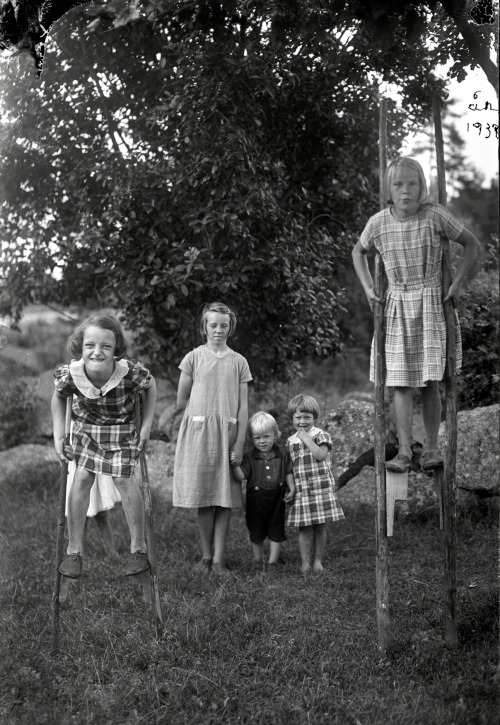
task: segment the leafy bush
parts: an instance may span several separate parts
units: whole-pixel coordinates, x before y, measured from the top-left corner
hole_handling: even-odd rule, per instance
[[[30,441],[33,430],[34,408],[33,403],[25,382],[19,380],[8,384],[2,383],[0,390],[0,406],[2,413],[0,420],[0,450],[4,450]]]
[[[460,303],[459,313],[463,340],[463,365],[462,372],[458,379],[458,401],[459,409],[469,409],[498,403],[499,361],[498,349],[499,329],[499,288],[496,274],[483,272],[476,276],[469,288],[464,290]]]

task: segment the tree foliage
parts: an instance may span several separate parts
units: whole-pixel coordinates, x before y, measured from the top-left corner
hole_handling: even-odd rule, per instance
[[[0,312],[17,318],[28,301],[111,305],[122,310],[128,325],[137,332],[139,346],[168,371],[196,341],[196,318],[201,303],[220,298],[236,309],[240,319],[235,347],[247,356],[258,379],[286,379],[304,354],[333,355],[343,342],[339,324],[343,309],[342,270],[350,261],[350,246],[369,215],[377,209],[377,140],[378,84],[381,79],[401,87],[402,106],[390,105],[390,148],[396,152],[407,129],[428,116],[432,93],[443,89],[432,73],[435,60],[422,43],[426,32],[437,32],[424,17],[424,29],[416,40],[410,22],[391,25],[392,42],[373,44],[375,21],[367,16],[366,3],[283,2],[160,2],[124,17],[122,4],[117,1],[76,10],[58,23],[41,81],[34,85],[22,65],[7,68],[9,83],[2,83],[2,103],[7,112],[1,145],[3,246]]]

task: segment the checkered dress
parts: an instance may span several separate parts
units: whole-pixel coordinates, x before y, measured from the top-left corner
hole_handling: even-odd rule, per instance
[[[338,521],[344,518],[343,512],[335,497],[334,488],[335,483],[330,464],[330,455],[323,461],[316,460],[304,443],[295,434],[287,440],[286,445],[292,460],[295,485],[295,499],[288,516],[288,524],[292,526],[306,526],[325,523],[329,521]],[[314,426],[308,433],[317,445],[326,444],[331,451],[332,446],[331,435]]]
[[[441,264],[442,258],[442,238],[455,240],[463,230],[463,223],[441,206],[423,203],[415,215],[403,220],[394,217],[389,207],[370,218],[360,237],[361,246],[366,250],[374,246],[381,254],[388,280],[385,310],[385,338],[386,386],[423,387],[427,381],[443,379],[446,360],[446,329],[442,298]],[[460,370],[462,362],[461,337],[458,319],[456,313],[456,370]],[[374,382],[374,343],[372,342],[370,378]]]
[[[127,360],[116,361],[114,373],[102,389],[95,388],[85,376],[82,359],[69,365],[62,366],[55,371],[55,388],[63,398],[73,395],[72,416],[73,427],[72,444],[76,466],[92,472],[106,474],[116,477],[130,478],[134,477],[135,466],[138,456],[134,415],[134,406],[135,394],[149,387],[151,376],[148,370],[139,363],[133,363]]]

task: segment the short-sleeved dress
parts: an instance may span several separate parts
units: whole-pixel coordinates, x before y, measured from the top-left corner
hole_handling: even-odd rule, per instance
[[[72,412],[72,443],[75,465],[92,472],[106,474],[114,477],[131,478],[135,476],[135,467],[138,456],[134,410],[135,394],[149,387],[151,376],[150,372],[140,364],[123,359],[115,362],[115,368],[111,376],[102,388],[95,388],[86,376],[83,360],[75,361],[68,365],[62,366],[55,371],[55,388],[61,396],[66,397],[73,395]]]
[[[179,368],[191,377],[193,381],[189,400],[180,425],[175,456],[173,486],[173,503],[175,507],[194,508],[214,506],[233,508],[241,506],[241,488],[232,474],[229,455],[231,447],[236,440],[240,385],[252,381],[248,364],[244,357],[228,348],[225,355],[218,357],[205,344],[189,352],[180,363]]]
[[[300,439],[295,434],[287,439],[287,447],[292,460],[295,485],[295,499],[288,516],[288,524],[292,526],[306,526],[344,519],[344,514],[336,499],[334,491],[335,482],[330,464],[330,454],[324,461],[318,461]],[[314,426],[308,433],[317,445],[327,444],[329,451],[333,448],[330,434]]]
[[[385,308],[386,333],[385,337],[386,385],[396,387],[423,387],[427,381],[443,379],[446,360],[446,329],[442,297],[441,263],[442,259],[442,238],[455,240],[463,230],[463,223],[440,205],[422,204],[416,214],[404,219],[396,218],[390,208],[385,209],[370,218],[360,237],[361,246],[366,250],[374,246],[381,254],[388,280]],[[460,326],[456,314],[456,370],[460,370],[462,361]],[[370,378],[374,382],[374,346],[372,342]]]

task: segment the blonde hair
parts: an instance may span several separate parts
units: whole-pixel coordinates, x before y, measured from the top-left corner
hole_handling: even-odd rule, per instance
[[[315,398],[309,395],[299,394],[290,400],[287,407],[287,412],[290,419],[292,419],[294,415],[298,410],[312,414],[315,420],[317,420],[320,414],[320,408]]]
[[[230,320],[230,328],[228,337],[231,337],[234,333],[237,322],[235,315],[228,306],[220,302],[214,302],[205,305],[202,310],[200,318],[200,333],[203,339],[207,338],[206,326],[208,313],[213,312],[229,315]]]
[[[259,411],[250,418],[248,424],[248,431],[250,435],[262,434],[270,430],[279,438],[280,432],[276,420],[272,415],[266,412]]]
[[[391,188],[397,168],[408,168],[416,172],[419,178],[420,190],[419,203],[422,203],[428,199],[428,190],[426,181],[423,170],[419,162],[410,157],[399,157],[391,162],[387,168],[384,181],[387,200],[389,204],[393,204],[391,196]]]
[[[121,358],[126,352],[126,343],[122,327],[118,319],[111,315],[104,313],[95,313],[82,321],[74,330],[68,339],[67,348],[72,358],[76,359],[80,359],[82,355],[83,340],[86,329],[90,326],[94,326],[103,329],[113,331],[115,338],[115,344],[114,357]]]

